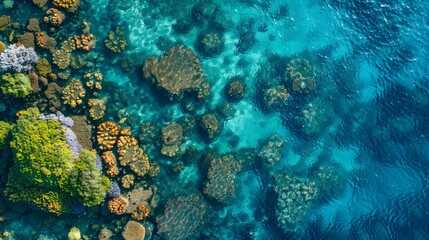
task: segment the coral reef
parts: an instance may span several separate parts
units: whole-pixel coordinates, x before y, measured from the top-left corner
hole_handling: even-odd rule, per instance
[[[52,25],[57,27],[61,26],[65,17],[65,16],[62,12],[57,9],[53,8],[49,8],[46,12],[44,17],[43,20],[44,22]]]
[[[35,37],[33,33],[29,32],[25,32],[25,33],[21,35],[17,35],[16,38],[17,39],[17,43],[22,44],[24,47],[29,48],[33,48],[34,50],[35,44]]]
[[[147,155],[139,146],[138,148],[138,143],[136,139],[127,135],[118,137],[118,148],[119,162],[121,166],[129,166],[131,170],[139,176],[142,177],[149,171],[149,160]]]
[[[0,53],[4,51],[6,48],[6,44],[5,46],[4,42],[0,41]]]
[[[121,192],[121,190],[118,183],[117,182],[113,182],[108,193],[107,192],[108,197],[112,198],[120,196]]]
[[[94,152],[84,149],[80,153],[78,158],[73,167],[70,175],[68,179],[70,187],[74,190],[70,192],[72,196],[77,196],[80,202],[87,206],[94,206],[98,205],[103,202],[106,195],[109,190],[110,190],[111,184],[107,177],[102,175],[101,171],[97,169],[96,162],[96,155]]]
[[[81,81],[74,79],[63,89],[62,94],[63,103],[70,106],[72,108],[74,108],[83,103],[83,98],[85,97],[86,93],[86,92],[81,82]]]
[[[23,98],[29,95],[33,91],[30,80],[28,76],[28,75],[21,73],[16,73],[12,74],[10,73],[6,73],[1,76],[0,88],[3,94],[6,94],[16,98]]]
[[[71,128],[76,135],[78,141],[81,145],[84,148],[88,149],[92,149],[93,144],[91,140],[92,139],[92,135],[91,126],[87,124],[87,119],[85,116],[81,116],[75,115],[76,116],[71,116],[72,121],[73,120],[74,124]]]
[[[216,139],[220,132],[222,127],[221,124],[221,123],[217,117],[213,114],[210,113],[203,115],[200,120],[200,124],[210,142]]]
[[[145,238],[145,227],[141,224],[135,221],[131,221],[133,220],[127,222],[122,233],[122,237],[126,240],[144,240]]]
[[[208,86],[203,71],[201,67],[201,63],[194,52],[190,49],[185,48],[183,45],[179,45],[172,48],[167,51],[166,54],[159,59],[155,57],[148,58],[144,63],[143,71],[145,78],[152,78],[156,85],[166,91],[171,99],[181,100],[185,92],[198,92],[198,97],[203,98],[208,94],[207,90]]]
[[[241,171],[242,165],[240,161],[235,158],[233,154],[228,154],[221,156],[214,154],[210,154],[206,157],[211,159],[210,166],[208,170],[207,179],[208,179],[204,186],[204,194],[222,204],[228,205],[232,203],[235,198],[236,194],[236,185],[235,180],[237,173]]]
[[[273,108],[275,109],[280,108],[286,104],[288,100],[290,95],[287,91],[286,87],[280,84],[275,85],[271,86],[263,92],[263,98],[265,106],[269,108]]]
[[[70,172],[66,169],[72,169],[73,165],[73,154],[65,141],[64,132],[59,121],[55,119],[45,120],[37,120],[38,116],[38,111],[32,111],[35,109],[31,109],[22,115],[12,130],[12,139],[10,144],[14,157],[14,163],[8,176],[8,181],[5,192],[9,199],[16,201],[23,201],[32,203],[44,210],[59,214],[67,210],[67,203],[68,201],[66,191],[62,186],[66,186]]]
[[[32,67],[31,65],[36,63],[38,59],[37,55],[33,48],[27,48],[23,46],[17,46],[14,44],[8,46],[5,50],[0,53],[0,71],[12,71],[17,72],[30,71]]]
[[[204,223],[204,217],[206,210],[206,204],[202,201],[202,197],[194,194],[195,195],[183,196],[179,197],[168,201],[164,211],[164,215],[156,218],[157,226],[157,234],[167,240],[177,240],[192,239],[195,237],[197,229]]]
[[[117,27],[115,31],[110,31],[104,42],[108,50],[115,53],[118,53],[123,51],[127,45],[127,41],[126,40],[124,31]]]
[[[102,153],[101,157],[103,160],[105,164],[106,168],[106,174],[111,177],[114,177],[118,175],[119,174],[119,170],[117,166],[117,162],[115,154],[111,151],[106,151]]]
[[[102,151],[109,150],[111,150],[114,146],[116,144],[117,138],[119,134],[119,126],[114,122],[104,122],[97,126],[97,139],[98,149]]]
[[[105,106],[107,99],[89,99],[88,102],[88,106],[90,106],[89,113],[90,118],[93,120],[99,120],[103,118],[106,110],[106,106]]]
[[[52,0],[53,4],[62,8],[66,9],[71,12],[73,12],[77,10],[80,4],[80,0]]]
[[[203,32],[198,35],[195,45],[196,48],[203,56],[208,57],[213,57],[220,54],[222,52],[224,45],[223,39],[221,34],[214,31],[206,31],[208,32]]]
[[[161,150],[161,154],[165,155],[166,156],[172,157],[177,155],[179,151],[179,147],[178,146],[183,137],[183,129],[181,125],[176,122],[172,122],[166,126],[161,129],[163,144],[164,144]]]
[[[150,213],[150,208],[147,204],[143,204],[138,206],[137,207],[131,214],[131,217],[136,220],[138,221],[142,221],[146,219],[149,215]]]
[[[27,26],[27,30],[34,32],[39,32],[41,31],[40,27],[40,23],[38,19],[36,18],[31,18],[31,20],[30,18]]]
[[[76,227],[72,227],[69,232],[68,235],[68,240],[80,240],[81,238],[81,236],[80,229]]]
[[[121,215],[125,213],[126,213],[127,209],[129,203],[127,199],[121,196],[119,196],[117,197],[111,198],[107,203],[107,207],[109,211],[109,212],[113,213],[117,215]]]
[[[284,145],[286,142],[280,135],[276,134],[271,136],[264,141],[261,144],[258,156],[262,159],[263,164],[267,164],[270,166],[274,165],[277,162],[281,159],[282,155],[282,149]]]
[[[9,124],[9,123],[2,121],[0,121],[0,150],[1,150],[6,146],[8,145],[9,141],[9,135],[11,128],[12,130],[12,125]]]
[[[99,72],[89,72],[84,75],[84,80],[86,80],[85,84],[88,88],[93,89],[101,90],[102,88],[101,82],[103,79],[103,75]]]
[[[225,89],[226,96],[230,101],[235,102],[237,102],[243,99],[245,95],[246,91],[246,86],[242,78],[240,77],[234,77],[226,84]]]
[[[43,49],[47,49],[54,53],[55,53],[56,50],[55,49],[57,43],[54,38],[50,37],[46,32],[37,32],[35,33],[36,39],[36,45]],[[61,59],[59,55],[60,54],[64,53],[64,51],[60,51],[62,52],[58,52],[55,56],[53,53],[53,56],[57,58],[53,60],[57,62],[57,64],[55,65],[61,66],[63,65],[59,64],[60,60],[58,59]],[[60,67],[60,69],[64,69],[62,68]]]
[[[48,0],[33,0],[33,3],[39,7],[39,8],[43,8],[47,3]]]
[[[292,89],[297,92],[304,93],[309,93],[315,86],[315,79],[316,75],[315,68],[307,59],[296,58],[289,61],[286,68],[286,78],[289,78],[292,82]]]
[[[95,47],[95,39],[93,35],[93,34],[88,33],[90,34],[82,34],[79,36],[75,36],[73,37],[76,49],[79,49],[85,51],[89,51]]]
[[[9,28],[11,24],[11,20],[10,16],[2,15],[4,16],[0,16],[0,31],[5,31]]]
[[[44,58],[37,60],[36,67],[37,71],[40,76],[46,77],[52,72],[52,68],[48,60]]]
[[[296,177],[292,177],[287,174],[280,174],[275,176],[275,191],[277,194],[277,199],[276,214],[279,227],[283,229],[285,232],[292,231],[298,231],[299,223],[303,221],[308,214],[312,203],[318,194],[318,189],[315,182]]]
[[[127,189],[132,188],[130,187],[134,185],[134,181],[135,179],[134,175],[130,174],[128,174],[124,175],[121,179],[121,184],[123,188]]]

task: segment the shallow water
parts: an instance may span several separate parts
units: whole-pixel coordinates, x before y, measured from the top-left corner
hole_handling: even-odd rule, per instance
[[[429,98],[428,92],[429,6],[428,1],[306,0],[293,2],[248,0],[222,1],[148,1],[83,0],[76,13],[67,13],[62,26],[51,33],[59,42],[82,32],[81,21],[91,23],[90,31],[98,41],[88,55],[93,64],[79,69],[70,68],[71,78],[56,82],[63,87],[73,78],[82,79],[82,74],[96,70],[103,74],[103,88],[96,97],[107,99],[105,116],[100,120],[88,120],[94,127],[105,121],[119,122],[122,127],[129,127],[150,160],[159,164],[161,171],[156,178],[136,176],[136,186],[140,181],[158,188],[159,204],[144,221],[147,239],[265,239],[427,239],[429,219],[427,205],[429,190],[427,186]],[[88,208],[81,214],[50,215],[34,207],[18,207],[8,201],[0,227],[4,239],[66,239],[70,228],[74,226],[91,239],[96,239],[102,227],[107,227],[114,234],[111,239],[122,239],[121,234],[131,215],[117,216],[108,212],[104,203],[98,208]],[[149,56],[159,57],[178,43],[196,52],[210,88],[210,96],[201,101],[188,94],[179,101],[170,101],[166,92],[156,86],[156,81],[143,77],[142,65]],[[160,218],[167,215],[168,201],[198,193],[206,207],[204,218],[186,237],[179,238],[160,232]],[[177,120],[185,129],[177,157],[168,157],[160,154],[162,143],[161,128]],[[24,26],[30,17],[40,18],[42,30],[48,30],[50,26],[42,22],[44,12],[29,1],[16,1],[12,9],[0,8],[0,15],[9,15]],[[26,100],[11,100],[1,92],[1,121],[16,122],[15,112],[33,105],[40,107],[44,94],[37,94]],[[315,80],[314,88],[307,91],[308,82],[301,83],[301,88],[294,89],[293,78],[287,67],[298,58],[309,64],[309,73]],[[233,167],[217,169],[222,175],[215,179],[208,179],[216,164],[206,154],[227,154],[233,152],[240,163],[240,171]],[[118,27],[124,31],[127,45],[122,53],[110,53],[103,44],[106,36]],[[198,42],[199,33],[218,33],[224,46],[215,53],[204,52]],[[220,201],[205,189],[209,181],[219,185],[227,177],[234,179],[226,188],[231,191],[226,202]],[[201,127],[203,116],[211,112],[218,118],[220,131],[218,135],[210,139]],[[233,102],[224,89],[237,75],[246,87],[244,98]],[[267,103],[271,87],[284,86],[289,95],[288,99],[273,105]],[[28,30],[22,27],[11,27],[0,33],[0,40],[8,45],[16,42],[16,36]],[[66,115],[89,115],[86,107],[70,108],[64,104],[60,110]],[[6,175],[14,157],[3,152],[2,173]],[[141,131],[142,122],[150,122],[154,128],[153,140]],[[225,117],[220,110],[226,102],[235,109]],[[281,140],[279,145],[269,145],[267,140],[276,133]],[[50,58],[51,53],[36,46],[38,56]],[[196,121],[186,129],[183,117]],[[328,177],[320,177],[322,169],[332,171]],[[130,61],[129,69],[123,70],[125,61]],[[7,179],[2,179],[0,189],[4,189]],[[189,154],[188,149],[195,149],[195,154]],[[301,186],[310,186],[314,193]],[[171,223],[171,229],[181,224]],[[54,67],[55,73],[64,71]],[[123,168],[119,176],[129,170]],[[93,148],[98,147],[93,137]],[[118,176],[111,181],[121,181]],[[88,54],[76,51],[76,55]],[[122,192],[131,191],[122,187]]]

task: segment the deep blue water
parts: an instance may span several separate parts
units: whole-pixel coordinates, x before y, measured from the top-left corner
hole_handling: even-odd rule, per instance
[[[210,152],[222,154],[252,147],[257,156],[235,176],[236,196],[226,205],[219,204],[203,193],[208,167],[204,161],[160,156],[160,146],[145,146],[151,160],[155,160],[161,165],[161,174],[149,182],[157,186],[160,196],[160,206],[146,222],[154,239],[158,239],[156,217],[162,216],[167,200],[190,194],[203,194],[208,210],[206,220],[188,239],[428,239],[429,225],[428,205],[429,123],[429,1],[314,0],[292,1],[277,0],[191,1],[95,0],[90,2],[83,0],[78,13],[67,15],[65,22],[84,19],[91,23],[91,32],[99,39],[94,50],[94,68],[103,72],[105,87],[101,95],[109,98],[105,120],[122,121],[138,136],[141,122],[151,121],[158,129],[184,116],[199,117],[206,113],[211,113],[228,101],[223,88],[235,76],[241,76],[247,88],[244,99],[229,103],[236,109],[233,114],[222,119],[220,135],[212,141],[207,141],[197,128],[180,143],[181,155],[192,146],[201,157]],[[184,104],[168,101],[151,83],[142,78],[142,64],[149,56],[160,56],[179,42],[197,52],[211,89],[211,96],[194,112],[184,111]],[[4,214],[5,221],[0,222],[0,230],[14,233],[9,239],[65,239],[70,227],[77,225],[81,232],[95,239],[101,226],[93,226],[95,219],[103,219],[102,210],[87,210],[86,215],[58,217],[58,227],[51,228],[54,217],[33,209],[18,213],[9,208]],[[284,208],[281,204],[283,182],[275,179],[287,175],[304,185],[315,180],[318,187],[316,197],[308,201],[295,200],[293,210],[302,211],[302,217],[295,223],[282,223],[279,219]],[[307,93],[294,92],[287,76],[287,65],[293,59],[305,59],[314,66],[315,87]],[[210,30],[220,32],[224,45],[220,53],[210,57],[199,51],[196,42],[200,33]],[[125,29],[128,45],[122,54],[107,53],[102,43],[107,33],[118,26]],[[26,22],[25,12],[34,11],[33,18],[44,14],[29,1],[16,1],[13,9],[0,8],[0,15],[12,15],[17,21]],[[284,142],[279,149],[279,160],[270,165],[263,161],[263,147],[269,137],[278,134]],[[269,87],[285,85],[290,95],[288,101],[276,107],[267,106],[265,97]],[[128,218],[110,217],[99,221],[117,234],[111,239],[121,239],[120,232]],[[317,177],[321,167],[333,169],[332,181],[323,182]],[[124,58],[132,59],[136,68],[131,71],[123,71],[120,66]],[[183,170],[176,174],[171,173],[172,165],[179,161],[185,162]],[[11,106],[1,113],[9,119],[15,108]],[[8,34],[0,32],[0,39],[6,43]]]

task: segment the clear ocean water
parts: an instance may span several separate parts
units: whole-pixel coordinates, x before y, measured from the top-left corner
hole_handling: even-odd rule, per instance
[[[156,177],[135,175],[135,187],[125,188],[121,185],[121,193],[126,194],[141,185],[156,186],[156,207],[151,206],[150,217],[136,221],[145,227],[145,239],[429,239],[428,183],[429,165],[429,1],[417,0],[305,0],[297,1],[275,0],[163,0],[81,0],[79,7],[74,13],[58,6],[49,0],[42,9],[30,0],[2,1],[0,16],[11,16],[13,24],[0,33],[0,40],[7,46],[20,41],[16,36],[30,31],[25,28],[30,18],[39,18],[41,29],[57,40],[57,50],[63,40],[82,33],[82,21],[90,24],[90,32],[97,40],[89,53],[77,50],[72,53],[91,63],[79,68],[60,69],[51,62],[52,53],[34,43],[37,54],[50,60],[54,74],[68,72],[70,78],[46,81],[65,87],[73,78],[82,80],[85,73],[97,71],[103,74],[103,88],[96,97],[105,100],[106,110],[103,119],[91,120],[86,104],[73,109],[65,104],[55,109],[40,106],[47,101],[43,90],[24,99],[12,99],[0,91],[0,120],[14,124],[18,111],[34,105],[46,114],[60,109],[65,115],[86,115],[92,128],[92,146],[101,155],[96,138],[97,126],[106,121],[114,121],[123,128],[129,127],[151,162],[156,162],[160,170]],[[109,196],[99,206],[86,208],[78,213],[50,214],[28,203],[10,201],[6,193],[2,193],[0,204],[0,239],[73,239],[68,234],[73,226],[78,228],[82,239],[105,239],[98,234],[107,228],[112,234],[109,239],[124,239],[125,225],[132,219],[130,214],[116,215],[106,209]],[[196,53],[206,81],[210,86],[210,95],[202,100],[187,92],[179,99],[171,99],[156,77],[145,76],[147,58],[165,56],[170,49],[181,44]],[[163,128],[176,121],[184,128],[173,157],[161,153],[166,141],[163,137]],[[112,52],[104,45],[109,33],[121,28],[126,45],[121,52]],[[6,189],[8,172],[14,161],[10,150],[2,150],[0,191]],[[53,27],[43,21],[46,9],[57,8],[65,14],[62,25]],[[206,33],[219,36],[219,45],[211,48],[201,42]],[[206,126],[204,120],[207,115],[214,116],[214,129]],[[236,83],[245,89],[231,93],[232,83]],[[125,167],[112,182],[121,182]],[[282,98],[281,91],[286,91],[287,98]]]

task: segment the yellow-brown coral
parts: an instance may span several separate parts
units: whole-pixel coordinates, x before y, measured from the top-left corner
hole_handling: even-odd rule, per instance
[[[117,162],[115,154],[111,151],[105,151],[101,156],[101,157],[106,165],[107,168],[106,173],[108,176],[113,177],[117,176],[119,174],[119,170],[117,166]]]
[[[127,209],[128,205],[128,200],[120,196],[110,199],[107,203],[108,211],[117,215],[121,215],[125,213]]]
[[[105,104],[107,100],[108,99],[89,99],[88,102],[89,107],[90,105],[89,113],[90,117],[94,120],[99,120],[104,117],[105,112],[106,108]]]
[[[73,38],[75,42],[76,49],[80,49],[85,51],[89,51],[93,48],[95,47],[95,40],[93,34],[89,34],[91,33],[87,34],[82,34],[79,36],[74,36]]]
[[[176,99],[180,100],[183,96],[184,92],[194,92],[196,91],[201,98],[208,94],[208,85],[201,67],[201,63],[197,57],[196,53],[190,49],[185,48],[183,45],[179,45],[172,48],[167,51],[166,54],[159,59],[155,57],[150,57],[145,61],[143,70],[145,78],[152,78],[157,85],[168,93],[171,99]]]
[[[124,166],[128,165],[133,172],[142,177],[149,171],[150,166],[148,157],[140,147],[138,147],[138,143],[136,139],[132,137],[128,136],[120,136],[118,140],[118,147],[119,161],[120,165]]]
[[[86,80],[86,83],[85,83],[88,88],[93,89],[101,90],[102,88],[101,81],[103,80],[103,76],[101,73],[97,72],[89,72],[84,75],[84,79]]]
[[[121,183],[122,187],[127,189],[131,188],[131,187],[134,183],[134,179],[135,179],[134,175],[130,174],[128,174],[124,175],[121,179]]]
[[[63,103],[70,106],[70,107],[74,108],[79,105],[83,104],[83,100],[82,100],[85,96],[86,92],[82,85],[81,81],[73,79],[64,89],[63,88],[62,95]]]
[[[119,132],[119,126],[114,122],[105,122],[100,124],[97,128],[97,142],[99,150],[103,151],[107,150],[111,150],[114,146],[116,142]]]
[[[40,76],[47,77],[48,74],[52,72],[52,68],[47,59],[43,58],[40,58],[36,64],[36,68]]]
[[[55,50],[56,43],[55,39],[49,36],[48,35],[46,32],[36,32],[36,42],[39,47],[44,49],[48,49],[52,52],[56,51]]]
[[[4,31],[8,29],[10,27],[11,23],[11,18],[9,16],[3,15],[4,16],[0,16],[0,31]]]
[[[39,20],[35,18],[31,18],[30,20],[29,18],[29,22],[27,26],[27,30],[35,32],[40,32]]]
[[[114,31],[109,32],[108,36],[107,37],[104,42],[107,49],[113,52],[117,53],[122,52],[125,48],[127,44],[124,33],[120,28],[116,28],[116,30]]]
[[[145,204],[144,204],[137,206],[137,208],[131,213],[131,217],[136,220],[138,221],[142,221],[146,219],[149,216],[150,212],[150,207]]]
[[[53,8],[50,8],[46,11],[43,21],[57,27],[61,25],[62,24],[65,17],[65,16],[62,12],[57,9]]]
[[[289,76],[292,81],[292,90],[302,93],[309,93],[315,86],[315,69],[313,65],[309,61],[305,59],[296,58],[291,60],[287,65],[287,72]]]
[[[33,3],[39,7],[40,8],[42,8],[46,5],[47,1],[48,0],[33,0]]]
[[[67,10],[72,12],[76,10],[79,6],[80,2],[80,0],[53,0],[53,4],[62,8],[67,9]]]

